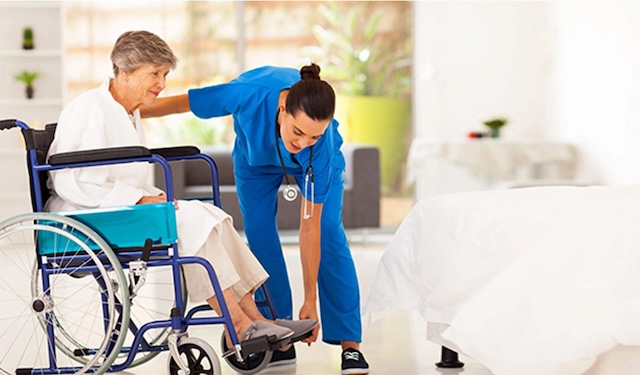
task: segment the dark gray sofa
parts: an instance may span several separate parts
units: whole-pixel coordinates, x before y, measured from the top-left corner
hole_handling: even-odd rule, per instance
[[[343,222],[346,229],[380,227],[380,164],[379,151],[375,146],[362,144],[345,144],[341,147],[346,159],[344,202],[343,209]],[[212,157],[216,162],[218,169],[222,208],[233,217],[235,228],[242,231],[243,225],[236,190],[233,172],[233,165],[230,146],[206,146],[200,148],[202,152]],[[211,195],[210,180],[210,175],[207,164],[199,160],[193,161],[180,161],[171,163],[174,185],[174,193],[177,198],[193,198]],[[280,230],[297,229],[299,225],[300,211],[300,196],[294,203],[286,202],[279,193],[277,222]],[[164,188],[163,172],[156,166],[155,182],[158,187]],[[290,177],[290,181],[296,181]]]

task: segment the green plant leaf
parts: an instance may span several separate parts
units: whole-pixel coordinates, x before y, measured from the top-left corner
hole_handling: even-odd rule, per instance
[[[22,71],[13,77],[19,81],[23,82],[28,85],[31,85],[40,75],[40,73],[35,71]]]
[[[305,52],[313,56],[313,61],[322,66],[322,77],[332,83],[338,93],[348,95],[362,95],[408,97],[411,93],[411,42],[405,31],[397,32],[393,29],[380,30],[386,15],[384,10],[369,2],[351,4],[348,8],[333,1],[319,6],[319,12],[324,22],[312,26],[312,33],[318,45],[303,48]]]

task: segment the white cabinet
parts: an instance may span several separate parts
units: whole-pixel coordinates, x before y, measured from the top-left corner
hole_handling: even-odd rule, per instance
[[[3,30],[0,34],[0,118],[19,118],[33,127],[42,128],[44,124],[56,121],[63,105],[64,90],[63,67],[63,32],[62,28],[63,10],[63,1],[0,1],[0,22]],[[26,99],[26,85],[13,77],[22,70],[39,72],[40,76],[34,82],[35,93],[33,99]],[[0,147],[23,146],[15,134],[3,134],[0,134]],[[33,28],[34,49],[23,50],[23,30],[27,27]]]
[[[0,0],[0,24],[2,28],[0,35],[0,119],[17,118],[36,128],[42,128],[44,124],[56,121],[62,108],[65,91],[63,72],[63,1],[4,1]],[[20,213],[31,212],[27,173],[26,158],[21,132],[17,129],[6,131],[0,131],[0,169],[2,176],[0,183],[0,221]],[[40,77],[34,82],[35,94],[33,99],[26,99],[26,85],[13,77],[22,70],[40,72]],[[34,50],[23,50],[23,31],[26,26],[33,29]]]

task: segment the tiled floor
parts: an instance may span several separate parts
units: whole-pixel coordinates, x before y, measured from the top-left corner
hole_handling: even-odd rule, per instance
[[[437,369],[434,363],[439,360],[440,347],[427,341],[425,337],[425,323],[415,311],[400,311],[387,316],[365,328],[362,349],[371,367],[371,374],[415,375],[456,374],[463,372],[470,375],[492,375],[486,368],[465,357],[460,358],[466,365],[463,370],[445,369]],[[296,345],[298,357],[297,364],[263,370],[260,374],[304,375],[340,374],[340,348],[318,342],[309,347],[300,343]],[[352,249],[360,280],[362,297],[366,298],[380,258],[388,240],[392,233],[387,231],[349,233],[354,242]],[[300,263],[296,245],[290,244],[284,248],[294,290],[294,303],[302,295]],[[167,373],[167,353],[163,354],[144,365],[121,373],[141,375]],[[195,327],[189,330],[191,336],[208,340],[219,354],[220,327]],[[222,374],[236,374],[223,360],[222,367]],[[361,243],[364,238],[367,242]]]

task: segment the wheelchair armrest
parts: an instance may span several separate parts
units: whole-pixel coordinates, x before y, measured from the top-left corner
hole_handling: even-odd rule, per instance
[[[164,157],[166,159],[180,158],[181,157],[195,155],[200,154],[200,149],[195,146],[180,146],[178,147],[174,147],[158,148],[150,149],[151,153]]]
[[[122,159],[140,157],[151,156],[151,152],[148,148],[141,146],[128,146],[126,147],[117,147],[68,152],[56,154],[49,157],[48,162],[51,165],[58,165],[83,162],[87,162],[106,161]]]

